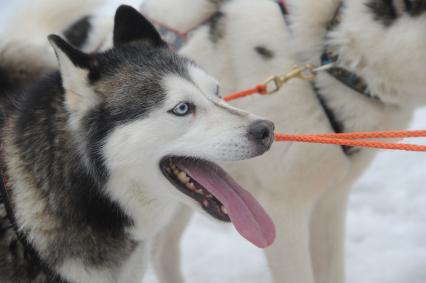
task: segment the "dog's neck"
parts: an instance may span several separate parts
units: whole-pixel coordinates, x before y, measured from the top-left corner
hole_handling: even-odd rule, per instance
[[[406,108],[409,112],[420,103],[418,92],[422,89],[419,85],[420,78],[417,73],[409,74],[409,69],[408,59],[403,60],[400,58],[410,58],[407,54],[407,50],[401,50],[401,56],[395,55],[395,41],[397,37],[404,30],[397,30],[386,27],[379,21],[375,17],[367,5],[368,1],[344,1],[342,11],[341,21],[332,32],[325,31],[326,35],[325,40],[320,41],[324,45],[330,48],[339,58],[337,62],[339,66],[362,77],[368,87],[369,93],[381,100],[382,103],[389,106]],[[403,21],[400,21],[401,28],[407,24]],[[406,98],[411,96],[411,100]],[[395,33],[393,36],[389,33]]]
[[[127,229],[132,227],[132,220],[121,207],[106,194],[104,186],[94,179],[92,174],[78,156],[78,147],[71,130],[67,129],[67,112],[64,108],[59,75],[55,75],[39,83],[41,89],[25,98],[25,103],[15,110],[8,119],[2,132],[8,132],[3,137],[6,168],[6,174],[9,181],[11,203],[13,204],[13,212],[20,230],[24,232],[37,252],[48,265],[60,269],[64,259],[82,263],[96,254],[106,262],[88,262],[86,267],[89,269],[97,264],[102,270],[102,266],[110,264],[109,259],[113,259],[117,253],[126,256],[130,256],[135,247],[144,243],[138,243],[128,235]],[[45,96],[41,102],[33,97],[42,92]],[[110,250],[103,250],[109,243],[114,243]]]
[[[351,89],[366,97],[375,99],[380,100],[369,91],[368,85],[364,79],[357,74],[352,71],[339,67],[339,55],[327,42],[329,35],[333,33],[338,27],[341,23],[343,16],[342,14],[344,6],[343,1],[338,7],[333,17],[331,18],[326,27],[327,29],[327,33],[325,39],[326,41],[320,63],[324,66],[329,65],[336,65],[328,70],[329,75],[333,76],[337,80]]]
[[[356,131],[389,130],[406,127],[413,112],[410,107],[400,107],[404,103],[394,104],[388,100],[388,90],[375,87],[380,84],[384,85],[386,81],[382,69],[372,70],[363,64],[365,56],[370,56],[363,47],[359,49],[358,42],[364,42],[365,40],[356,25],[364,16],[367,21],[369,16],[363,1],[344,1],[341,22],[330,32],[327,27],[341,4],[341,0],[313,1],[296,1],[288,0],[290,13],[292,41],[290,43],[295,54],[296,59],[300,64],[307,63],[322,65],[321,57],[326,47],[330,47],[339,57],[336,65],[364,79],[370,93],[374,96],[378,96],[378,99],[364,95],[359,95],[359,91],[355,91],[343,83],[338,81],[327,73],[320,73],[315,84],[323,100],[330,109],[339,109],[339,111],[334,111],[335,117],[342,125],[341,131],[350,132]],[[348,31],[348,24],[354,28]],[[366,76],[365,70],[369,70],[369,76]],[[359,115],[359,113],[368,113],[368,115]]]

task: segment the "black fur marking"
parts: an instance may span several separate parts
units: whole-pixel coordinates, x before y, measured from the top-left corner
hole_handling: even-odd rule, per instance
[[[208,0],[209,2],[213,4],[218,8],[220,8],[221,4],[222,5],[227,1],[229,0]]]
[[[389,26],[393,24],[397,20],[398,16],[397,8],[395,6],[393,0],[372,0],[365,5],[370,8],[374,15],[375,19],[382,22],[385,26]],[[413,17],[416,17],[426,13],[426,0],[399,0],[403,1],[404,7],[404,12]]]
[[[390,26],[397,18],[398,17],[396,9],[393,3],[393,0],[373,0],[366,4],[368,8],[370,8],[374,15],[375,20],[380,21],[386,26]]]
[[[0,103],[6,95],[6,94],[11,92],[21,90],[28,86],[41,77],[49,72],[47,69],[36,65],[25,67],[21,62],[17,63],[12,61],[8,62],[8,58],[2,58],[1,53],[0,56]],[[27,60],[31,60],[31,58],[25,58],[19,59],[23,61]]]
[[[210,18],[209,25],[209,38],[212,43],[216,43],[220,41],[219,40],[223,38],[225,34],[225,21],[224,19],[225,15],[222,11],[218,11]]]
[[[275,57],[275,55],[273,51],[264,46],[256,46],[254,49],[263,59],[268,60],[269,60]]]
[[[74,46],[78,48],[82,48],[87,41],[90,32],[92,27],[90,22],[91,18],[90,16],[87,16],[82,18],[70,26],[63,34],[67,41]]]
[[[332,108],[328,106],[326,99],[322,96],[319,89],[313,84],[312,83],[312,87],[317,96],[318,100],[324,111],[329,121],[332,128],[335,133],[343,133],[345,132],[345,128],[343,122],[339,121],[337,117],[337,116]],[[346,146],[341,146],[342,150],[346,155],[350,156],[359,151],[359,149],[357,148]]]
[[[410,15],[415,17],[423,14],[426,13],[426,0],[404,0],[404,5],[405,3],[406,10],[409,14]]]
[[[54,67],[51,64],[50,59],[47,59],[45,55],[46,51],[38,48],[31,49],[31,52],[25,52],[21,47],[19,48],[12,47],[12,45],[6,44],[0,50],[0,111],[7,105],[14,92],[21,91],[42,77],[52,72]],[[0,112],[0,119],[2,115]],[[16,52],[12,52],[15,50],[16,48]]]
[[[0,91],[5,92],[10,90],[13,89],[14,83],[14,81],[11,77],[8,71],[0,67]]]
[[[136,10],[130,6],[125,5],[121,5],[117,10],[115,17],[114,33],[113,36],[114,46],[116,46],[132,42],[133,41],[144,41],[151,44],[156,47],[167,47],[166,43],[162,39],[160,35],[152,24],[141,14]]]

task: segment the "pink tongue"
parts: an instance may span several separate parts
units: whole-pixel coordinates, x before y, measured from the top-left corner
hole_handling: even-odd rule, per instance
[[[265,248],[271,245],[275,238],[275,227],[270,217],[250,193],[245,190],[230,177],[224,170],[212,163],[204,161],[192,161],[187,159],[183,159],[178,161],[177,165],[219,200],[224,205],[228,212],[229,216],[237,231],[245,238],[252,243],[260,248]]]

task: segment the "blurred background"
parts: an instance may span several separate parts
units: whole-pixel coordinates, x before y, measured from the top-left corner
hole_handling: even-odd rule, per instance
[[[347,274],[349,283],[426,283],[426,153],[381,152],[367,172],[353,187],[347,224]],[[185,276],[188,283],[215,283],[220,282],[269,283],[270,279],[262,251],[258,250],[242,239],[231,227],[220,225],[202,216],[195,216],[185,235],[183,245],[183,260]],[[29,0],[0,0],[0,31],[16,7]],[[115,8],[122,2],[138,7],[143,1],[133,0],[129,1],[107,0],[103,13],[113,14]],[[412,123],[411,129],[426,129],[426,108],[418,111]],[[156,283],[154,275],[150,271],[143,283]],[[425,140],[418,140],[426,144]]]

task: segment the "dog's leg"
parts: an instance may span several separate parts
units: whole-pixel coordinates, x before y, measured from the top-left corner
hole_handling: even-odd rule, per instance
[[[140,283],[146,271],[147,265],[147,259],[149,255],[149,247],[142,244],[137,247],[135,251],[129,260],[124,266],[124,268],[121,273],[119,280],[119,282],[134,283]]]
[[[266,250],[267,259],[271,269],[273,279],[275,283],[314,283],[309,246],[309,207],[304,207],[304,205],[299,205],[293,206],[289,203],[280,199],[270,199],[270,201],[262,202],[266,207],[275,222],[277,231],[277,236],[274,245]]]
[[[345,229],[345,222],[346,210],[349,194],[349,185],[347,183],[336,186],[332,191],[326,193],[313,210],[312,214],[311,229],[311,240],[312,262],[314,270],[316,283],[341,283],[345,282],[344,253]]]
[[[156,239],[151,254],[151,260],[157,276],[159,283],[183,283],[184,281],[181,269],[181,262],[180,245],[182,236],[192,216],[192,211],[188,208],[182,206],[172,221],[161,233]]]

